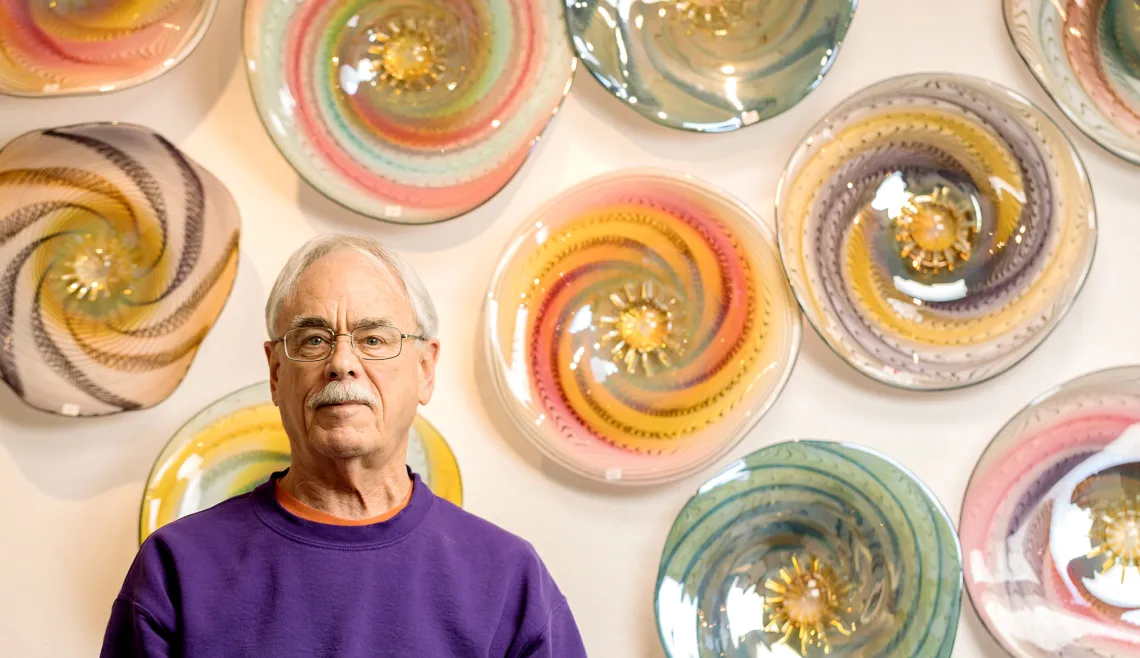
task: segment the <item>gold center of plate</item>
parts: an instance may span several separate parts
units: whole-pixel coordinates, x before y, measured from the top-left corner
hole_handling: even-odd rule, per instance
[[[390,87],[397,93],[407,90],[418,91],[430,89],[447,69],[443,61],[446,51],[446,46],[436,22],[432,20],[407,19],[402,24],[390,23],[383,29],[374,29],[369,38],[372,42],[367,51],[374,57],[373,66],[378,74],[379,82]]]
[[[87,236],[75,249],[67,255],[59,269],[61,273],[59,277],[66,294],[82,301],[93,302],[104,300],[116,295],[132,295],[131,286],[138,267],[131,251],[114,238],[94,238]]]
[[[1101,572],[1106,573],[1117,564],[1127,567],[1135,567],[1140,571],[1140,499],[1134,498],[1115,501],[1094,511],[1093,527],[1090,533],[1090,539],[1094,547],[1087,557],[1091,558],[1103,556],[1105,560]],[[1124,570],[1121,571],[1122,583],[1124,578]]]
[[[744,0],[678,0],[674,6],[673,19],[691,28],[695,28],[720,36],[727,34],[732,28],[744,19]]]
[[[636,290],[632,284],[627,284],[620,293],[612,293],[609,298],[617,310],[617,315],[601,316],[600,325],[609,330],[601,337],[605,342],[617,341],[610,350],[614,359],[625,363],[627,373],[635,374],[639,363],[647,375],[655,375],[655,364],[667,367],[673,366],[669,353],[680,353],[680,347],[673,335],[673,313],[670,308],[677,300],[664,300],[651,282],[646,281]]]
[[[969,260],[972,254],[974,233],[973,209],[953,202],[946,187],[937,187],[929,194],[914,196],[901,208],[901,212],[895,223],[896,239],[900,249],[900,254],[917,272],[936,273],[943,271],[952,271],[957,264]]]
[[[830,634],[835,632],[848,637],[855,629],[853,624],[850,629],[839,620],[844,608],[843,598],[847,590],[831,569],[814,557],[809,557],[806,569],[797,558],[792,557],[792,571],[780,569],[780,580],[769,579],[764,586],[774,594],[766,597],[765,606],[769,620],[764,631],[784,634],[778,643],[785,644],[796,634],[799,638],[801,655],[806,655],[809,646],[821,647],[826,655],[831,651]]]

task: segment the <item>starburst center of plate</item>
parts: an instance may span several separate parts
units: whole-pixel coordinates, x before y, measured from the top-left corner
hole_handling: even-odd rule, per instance
[[[601,325],[609,330],[602,339],[614,343],[610,351],[614,358],[625,363],[627,372],[634,374],[640,365],[647,375],[655,374],[657,365],[671,367],[673,363],[668,353],[680,351],[674,336],[673,312],[670,308],[675,300],[665,300],[656,286],[647,280],[636,289],[631,283],[624,286],[621,292],[612,293],[609,298],[616,310],[616,314],[601,317]]]
[[[1102,569],[1103,574],[1118,564],[1126,568],[1132,566],[1140,570],[1140,499],[1133,498],[1115,501],[1094,511],[1094,520],[1090,538],[1094,548],[1087,556],[1091,558],[1103,556],[1105,560]]]
[[[968,260],[972,255],[975,223],[972,210],[969,205],[956,201],[947,187],[937,187],[931,193],[913,196],[902,207],[896,222],[896,238],[902,258],[916,271],[930,273],[952,270],[959,264]]]
[[[137,268],[132,252],[116,239],[94,238],[88,235],[66,257],[61,268],[60,278],[68,295],[80,300],[94,302],[116,295],[132,295],[131,287]]]
[[[854,627],[849,628],[841,622],[844,603],[843,599],[846,589],[830,567],[821,563],[816,557],[809,557],[806,566],[793,556],[791,570],[783,567],[780,571],[780,580],[769,579],[764,586],[772,593],[764,599],[769,621],[764,631],[782,633],[781,643],[786,643],[798,634],[801,655],[806,655],[809,646],[820,647],[826,654],[831,652],[831,634],[850,635]]]
[[[723,35],[744,19],[744,0],[678,0],[675,5],[674,19],[688,26],[718,35]]]
[[[428,19],[408,19],[401,23],[389,23],[385,28],[374,30],[370,36],[371,44],[368,51],[375,59],[374,63],[381,82],[397,90],[427,90],[438,81],[447,68],[443,60],[446,53],[446,44],[435,21]]]

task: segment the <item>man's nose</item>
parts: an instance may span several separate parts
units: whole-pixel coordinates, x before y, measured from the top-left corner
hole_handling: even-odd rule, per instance
[[[332,351],[326,363],[326,377],[331,380],[357,377],[361,371],[361,364],[352,346],[352,338],[348,336],[335,336],[332,347]],[[346,339],[342,346],[341,338]]]

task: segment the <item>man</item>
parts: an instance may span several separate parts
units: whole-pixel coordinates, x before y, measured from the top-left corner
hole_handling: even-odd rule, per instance
[[[246,656],[580,658],[586,655],[569,606],[531,545],[433,495],[423,481],[406,466],[407,437],[418,407],[431,399],[439,347],[436,310],[421,282],[403,260],[373,240],[326,235],[309,242],[291,257],[273,286],[265,311],[270,340],[265,343],[272,393],[291,443],[292,465],[253,491],[159,528],[143,544],[114,603],[103,646],[102,656]]]

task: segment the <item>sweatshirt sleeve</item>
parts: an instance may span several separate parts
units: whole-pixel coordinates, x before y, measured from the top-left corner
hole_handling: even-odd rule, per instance
[[[587,658],[586,650],[571,611],[567,602],[563,600],[552,612],[548,625],[518,654],[518,658]]]
[[[130,600],[120,596],[113,604],[110,618],[104,638],[101,654],[101,658],[117,658],[128,656],[143,658],[167,658],[174,655],[172,650],[170,634],[151,614]]]
[[[126,656],[142,658],[166,658],[181,654],[176,626],[177,615],[172,600],[171,592],[177,591],[177,579],[170,550],[153,534],[141,547],[125,578],[121,591],[112,605],[110,617],[104,636],[101,658],[118,658]]]

